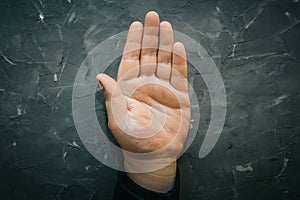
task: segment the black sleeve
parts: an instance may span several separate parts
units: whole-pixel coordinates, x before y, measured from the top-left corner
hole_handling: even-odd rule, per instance
[[[125,172],[119,172],[118,175],[118,180],[114,191],[113,200],[128,200],[126,199],[135,200],[178,200],[179,198],[179,171],[177,168],[177,172],[174,187],[166,193],[160,193],[148,190],[135,183],[134,181],[129,178]]]

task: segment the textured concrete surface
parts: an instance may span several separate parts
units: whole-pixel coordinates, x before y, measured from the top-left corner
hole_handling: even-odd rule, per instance
[[[300,3],[296,0],[224,0],[220,1],[208,0],[166,0],[162,1],[146,0],[125,1],[107,0],[103,1],[91,0],[1,0],[0,5],[0,168],[0,199],[93,199],[96,193],[103,199],[110,199],[116,179],[116,172],[94,159],[83,146],[74,127],[71,107],[72,87],[77,70],[85,57],[98,43],[111,36],[127,29],[130,23],[135,20],[143,20],[145,13],[150,10],[156,10],[163,20],[169,20],[175,29],[188,35],[205,47],[216,63],[222,75],[227,91],[228,110],[224,129],[220,139],[212,152],[203,160],[198,159],[198,152],[209,121],[209,96],[201,76],[190,66],[189,79],[197,92],[200,104],[201,116],[199,134],[190,148],[180,160],[182,199],[264,199],[300,199],[299,185],[300,181],[300,145],[299,140],[300,120]],[[98,94],[96,107],[100,123],[105,124],[103,98]],[[114,76],[118,62],[116,61],[107,73]]]

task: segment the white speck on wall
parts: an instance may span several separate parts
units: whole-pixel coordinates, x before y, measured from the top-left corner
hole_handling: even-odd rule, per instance
[[[231,57],[230,58],[235,56],[236,46],[236,44],[233,44],[232,54],[229,56],[227,57]]]
[[[283,95],[275,99],[275,105],[279,104],[280,103],[285,99],[287,98],[287,95]]]
[[[40,5],[44,8],[45,8],[44,4],[42,0],[39,0]]]
[[[40,77],[38,75],[35,81],[35,84],[39,83]]]
[[[6,61],[10,64],[12,65],[16,65],[14,62],[7,57],[0,51],[0,54],[5,60]]]
[[[76,16],[76,12],[75,11],[73,12],[72,13],[69,18],[68,22],[69,24],[73,22],[74,22]]]
[[[63,158],[66,158],[68,152],[66,150],[63,155]]]
[[[193,125],[194,124],[190,123],[190,129],[193,129]]]
[[[284,158],[284,165],[283,163],[284,170],[286,168],[289,160],[289,158],[285,157]]]
[[[39,19],[40,21],[44,21],[44,16],[41,12],[39,15]]]
[[[290,13],[289,12],[285,12],[285,14],[288,18],[290,15]]]
[[[249,23],[244,26],[246,30],[254,23],[258,16],[260,16],[260,15],[263,11],[265,9],[261,8],[260,8],[257,13],[257,14]]]
[[[54,74],[53,79],[56,83],[58,81],[58,77],[57,74]]]
[[[14,140],[12,145],[15,146],[17,145],[16,141]]]
[[[283,102],[288,96],[287,95],[283,95],[281,96],[280,96],[274,99],[274,103],[273,104],[269,106],[269,108],[277,105]]]
[[[88,171],[90,167],[88,164],[86,167],[85,165],[85,170]]]
[[[277,175],[273,178],[278,178],[282,176],[282,175],[286,169],[288,165],[289,159],[290,158],[284,157],[283,162],[283,167],[278,175]]]
[[[251,163],[249,163],[245,165],[237,165],[235,169],[237,170],[235,171],[244,172],[252,172],[253,170],[253,166],[252,168]]]
[[[120,40],[118,40],[118,41],[115,48],[118,49],[119,49],[120,45]]]
[[[17,114],[18,116],[22,115],[22,111],[21,106],[18,106],[17,109]]]
[[[61,88],[58,92],[56,96],[58,98],[59,98],[64,88]]]
[[[71,0],[67,0],[67,1],[69,4],[73,2]]]
[[[217,6],[216,8],[217,12],[220,12],[220,8]]]
[[[72,146],[80,148],[80,147],[74,140],[72,143]]]

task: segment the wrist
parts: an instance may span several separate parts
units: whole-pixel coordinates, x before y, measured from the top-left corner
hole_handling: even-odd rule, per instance
[[[150,172],[142,173],[127,173],[128,177],[130,177],[134,182],[143,187],[149,190],[157,192],[164,193],[168,192],[174,185],[176,176],[176,172],[177,168],[176,165],[176,161],[173,161],[171,164],[158,170]],[[126,160],[125,162],[124,161],[126,167]]]

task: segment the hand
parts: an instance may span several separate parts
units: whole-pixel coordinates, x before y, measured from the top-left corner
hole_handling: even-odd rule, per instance
[[[168,163],[164,168],[155,171],[144,173],[128,173],[128,176],[137,183],[148,189],[159,192],[167,192],[173,185],[176,173],[176,157],[181,151],[185,142],[188,133],[190,121],[190,105],[188,92],[186,55],[184,46],[180,43],[174,43],[172,27],[170,23],[165,21],[160,23],[159,15],[152,11],[146,14],[144,27],[140,22],[133,22],[129,29],[125,46],[118,72],[117,82],[106,74],[101,74],[97,75],[97,79],[103,86],[106,98],[106,104],[109,128],[120,145],[126,151],[138,153],[145,153],[157,151],[167,146],[167,155],[173,162]],[[124,165],[128,168],[134,168],[135,162],[124,152]]]

